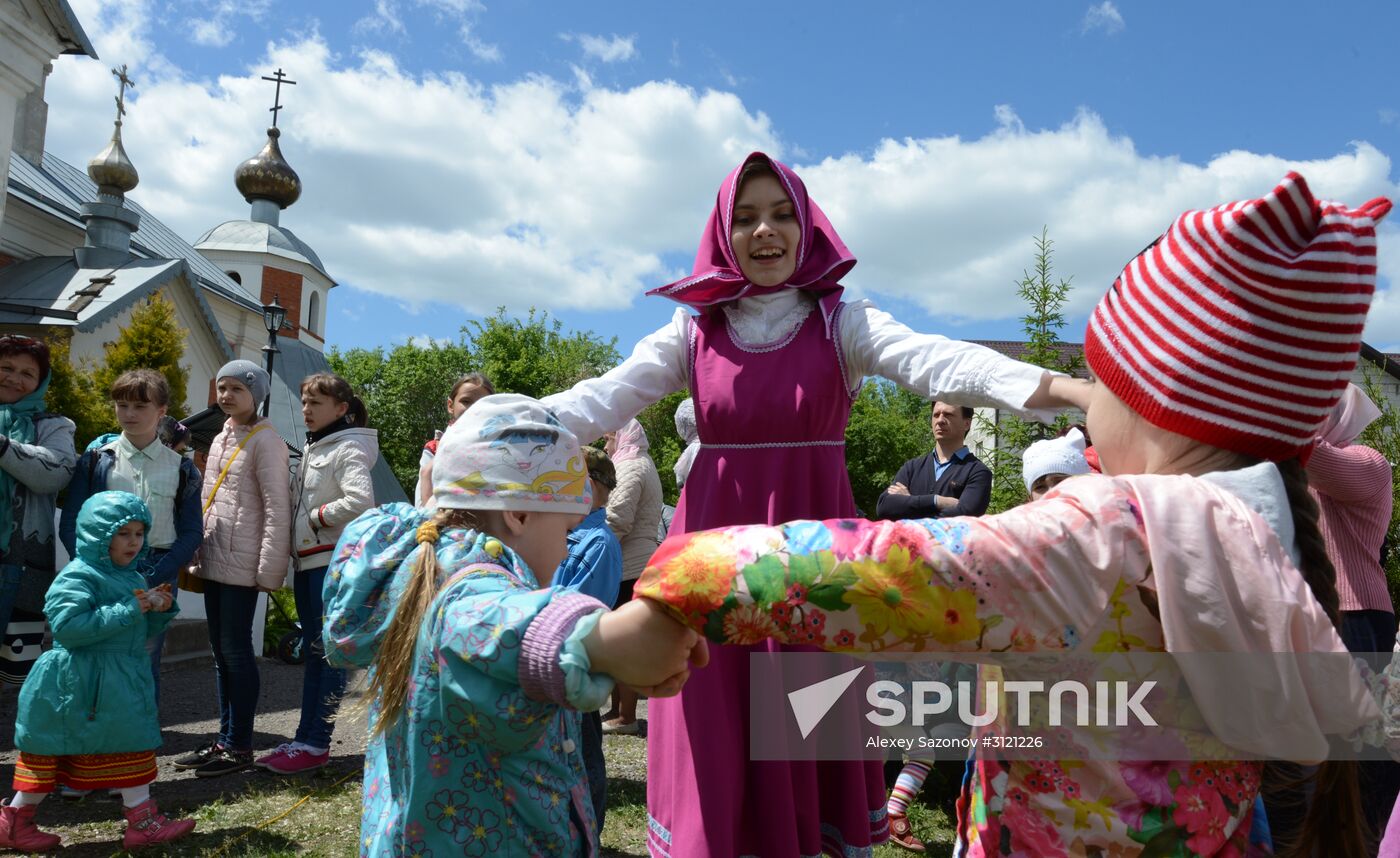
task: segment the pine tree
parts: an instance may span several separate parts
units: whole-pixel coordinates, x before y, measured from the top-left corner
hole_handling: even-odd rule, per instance
[[[106,346],[104,363],[95,373],[94,382],[104,395],[118,376],[132,369],[152,369],[164,375],[170,388],[172,411],[182,411],[185,405],[189,373],[181,364],[188,332],[179,324],[174,304],[159,292],[155,292],[133,310],[128,324],[122,328],[116,341]]]
[[[1033,269],[1025,271],[1016,290],[1029,309],[1021,319],[1027,347],[1020,359],[1046,369],[1071,374],[1082,368],[1082,355],[1066,354],[1058,333],[1067,324],[1063,310],[1071,288],[1070,280],[1056,280],[1053,275],[1053,243],[1045,228],[1034,240],[1036,250]],[[1034,441],[1055,436],[1072,422],[1070,416],[1061,414],[1052,427],[1003,414],[995,424],[985,417],[978,416],[980,430],[996,440],[984,458],[993,472],[992,495],[988,513],[1000,512],[1025,502],[1028,498],[1022,478],[1022,453]]]

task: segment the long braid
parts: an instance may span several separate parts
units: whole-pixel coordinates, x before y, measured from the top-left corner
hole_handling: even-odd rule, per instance
[[[1293,858],[1312,858],[1319,855],[1364,856],[1371,854],[1370,842],[1373,838],[1361,809],[1359,767],[1355,761],[1325,761],[1313,773],[1312,800],[1296,841],[1286,846],[1279,854]],[[1336,627],[1340,628],[1340,611],[1335,570],[1318,524],[1319,508],[1308,488],[1307,474],[1297,458],[1276,463],[1283,479],[1292,515],[1296,542],[1300,557],[1299,569],[1314,596]],[[1284,793],[1300,789],[1302,781],[1295,779],[1279,786]]]
[[[366,701],[379,700],[379,715],[375,728],[375,735],[381,734],[397,720],[407,702],[407,689],[415,654],[417,638],[423,617],[437,595],[438,567],[435,547],[441,530],[477,528],[477,520],[469,511],[456,509],[440,509],[418,532],[419,548],[411,573],[375,658]]]
[[[1336,585],[1336,570],[1327,551],[1326,544],[1318,524],[1319,508],[1308,488],[1307,475],[1300,461],[1294,458],[1276,464],[1282,476],[1293,518],[1295,538],[1300,555],[1299,567],[1313,594],[1335,626],[1340,624],[1339,596]]]

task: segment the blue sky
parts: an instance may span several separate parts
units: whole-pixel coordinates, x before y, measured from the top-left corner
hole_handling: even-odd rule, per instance
[[[411,336],[452,337],[463,322],[504,302],[515,313],[536,305],[572,326],[619,338],[620,350],[667,321],[674,306],[641,293],[687,269],[717,182],[750,148],[763,147],[796,165],[860,261],[846,283],[917,328],[967,338],[1018,338],[1014,279],[1030,261],[1031,237],[1044,224],[1059,246],[1059,272],[1077,283],[1067,339],[1079,339],[1084,314],[1121,265],[1182,210],[1265,193],[1287,168],[1301,168],[1319,194],[1352,202],[1395,193],[1400,114],[1392,40],[1400,25],[1396,4],[1356,2],[1339,12],[1312,4],[1101,3],[951,4],[944,3],[602,4],[425,0],[320,3],[211,0],[81,0],[73,5],[102,53],[103,64],[63,58],[50,82],[50,150],[80,164],[104,143],[107,65],[128,61],[139,80],[126,140],[144,180],[135,197],[192,239],[221,220],[247,217],[230,179],[234,166],[259,148],[272,88],[256,78],[280,65],[301,83],[285,94],[283,151],[306,182],[304,196],[281,221],[315,246],[338,281],[326,324],[330,343],[344,347],[390,345]],[[1400,225],[1387,225],[1382,236],[1382,290],[1367,338],[1382,348],[1400,347]]]

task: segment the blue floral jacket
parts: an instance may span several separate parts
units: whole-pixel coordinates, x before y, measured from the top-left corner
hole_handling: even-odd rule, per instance
[[[419,630],[405,709],[382,733],[372,737],[366,755],[360,855],[365,856],[572,856],[597,854],[598,840],[579,745],[578,717],[569,709],[599,708],[613,687],[610,679],[591,675],[582,642],[604,610],[598,600],[567,590],[541,587],[520,558],[495,538],[471,530],[443,531],[435,545],[439,570],[436,596]],[[370,667],[416,563],[417,529],[431,515],[404,503],[372,509],[348,526],[340,539],[325,584],[324,646],[331,663]],[[372,729],[379,719],[377,701],[369,708]]]

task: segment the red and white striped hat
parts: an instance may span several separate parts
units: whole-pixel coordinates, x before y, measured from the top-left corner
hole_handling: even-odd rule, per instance
[[[1356,209],[1314,199],[1302,176],[1292,172],[1266,197],[1182,214],[1156,243],[1130,262],[1091,315],[1086,333],[1085,356],[1093,374],[1133,410],[1154,425],[1210,445],[1276,462],[1306,454],[1349,381],[1357,360],[1365,319],[1376,287],[1376,223],[1391,209],[1391,201],[1379,197]]]

